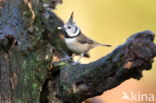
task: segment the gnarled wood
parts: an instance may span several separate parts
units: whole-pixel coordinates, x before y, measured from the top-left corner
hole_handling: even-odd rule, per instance
[[[150,70],[152,66],[153,59],[156,55],[156,47],[154,43],[153,42],[154,38],[154,34],[150,31],[144,31],[135,34],[130,37],[124,44],[116,48],[113,52],[106,56],[94,62],[87,64],[78,64],[73,66],[69,64],[68,66],[61,68],[51,85],[52,89],[51,94],[57,96],[55,97],[59,97],[60,100],[63,100],[63,103],[79,103],[88,98],[102,94],[104,92],[117,86],[126,80],[132,78],[137,79],[139,80],[142,76],[142,72],[145,70]]]
[[[39,103],[39,99],[41,103],[79,103],[88,98],[99,95],[108,90],[114,88],[126,80],[130,78],[140,79],[142,76],[142,70],[150,70],[152,66],[153,59],[156,55],[156,47],[153,42],[154,38],[154,34],[150,31],[145,31],[137,33],[133,35],[128,39],[126,43],[116,48],[113,52],[106,56],[94,62],[87,64],[79,64],[74,66],[70,64],[72,62],[61,62],[57,65],[53,65],[56,61],[54,60],[55,56],[59,60],[65,56],[71,56],[72,52],[67,48],[60,35],[62,35],[57,31],[57,27],[63,25],[63,22],[52,12],[47,9],[48,7],[55,8],[56,4],[62,3],[62,0],[48,0],[47,2],[51,4],[46,8],[42,7],[46,0],[41,1],[35,0],[30,1],[26,0],[28,7],[24,4],[23,5],[23,0],[3,0],[5,6],[0,5],[1,14],[0,23],[0,90],[0,103],[19,103]],[[33,23],[31,21],[32,12],[35,14]]]

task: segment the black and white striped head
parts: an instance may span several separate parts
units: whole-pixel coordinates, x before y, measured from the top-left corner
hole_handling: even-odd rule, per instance
[[[62,27],[58,27],[58,29],[60,29],[64,31],[65,33],[65,37],[70,38],[72,38],[78,36],[80,33],[81,32],[79,27],[74,23],[73,18],[73,11],[67,23],[65,23]]]

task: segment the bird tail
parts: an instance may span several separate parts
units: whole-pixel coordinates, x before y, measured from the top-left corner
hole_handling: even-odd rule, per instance
[[[95,45],[96,43],[95,47],[98,46],[102,46],[111,47],[112,45],[105,44],[97,43],[96,41]]]
[[[104,46],[111,47],[113,45],[103,44],[99,44],[99,46]]]

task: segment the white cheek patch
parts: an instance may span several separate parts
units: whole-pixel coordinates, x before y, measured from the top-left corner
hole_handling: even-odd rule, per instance
[[[79,35],[80,31],[80,29],[81,28],[77,27],[77,31],[75,33],[70,30],[71,29],[66,29],[67,34],[72,37],[72,36],[76,36]]]
[[[77,31],[75,32],[75,36],[79,34],[80,33],[80,29],[81,28],[77,27]]]
[[[65,42],[68,43],[74,43],[76,40],[76,38],[65,38]]]
[[[70,32],[72,31],[68,29],[67,31],[66,29],[67,34],[72,37],[73,35],[74,37],[74,33]]]

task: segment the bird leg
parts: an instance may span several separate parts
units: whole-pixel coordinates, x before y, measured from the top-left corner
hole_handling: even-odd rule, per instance
[[[75,62],[78,63],[79,63],[80,59],[85,55],[82,53],[81,52],[79,59]]]
[[[72,57],[68,57],[70,56],[60,59],[61,63],[63,61],[67,61],[71,59],[72,59]]]
[[[60,62],[67,61],[71,60],[73,57],[71,57],[67,56],[67,57],[60,59]],[[75,62],[71,64],[74,65],[78,64],[80,60],[84,55],[85,54],[81,53],[79,59]],[[74,54],[74,56],[75,56],[75,55]]]
[[[70,60],[77,55],[73,54],[72,56],[66,56],[63,58],[59,60],[61,61],[66,61]]]

